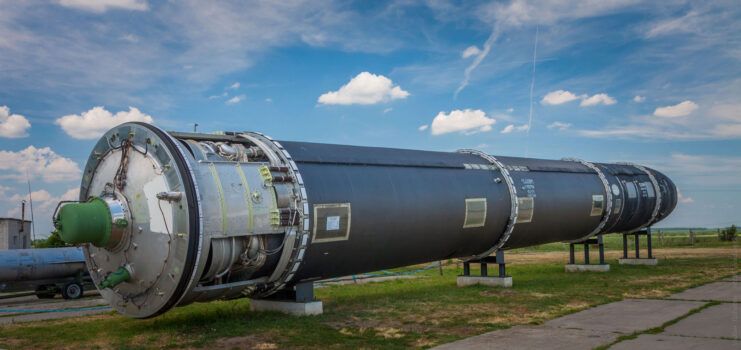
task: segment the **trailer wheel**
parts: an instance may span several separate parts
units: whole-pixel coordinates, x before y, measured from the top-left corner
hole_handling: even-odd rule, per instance
[[[62,295],[64,299],[78,299],[82,297],[83,291],[83,287],[80,283],[76,282],[71,282],[67,284],[62,288]]]

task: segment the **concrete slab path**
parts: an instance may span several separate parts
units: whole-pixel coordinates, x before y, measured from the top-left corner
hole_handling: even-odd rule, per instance
[[[628,334],[661,326],[665,323],[686,314],[692,310],[704,306],[704,302],[636,299],[629,299],[604,305],[565,316],[546,322],[545,326],[619,332]]]
[[[515,350],[522,349],[558,349],[569,350],[592,349],[601,345],[612,343],[618,338],[619,333],[588,330],[567,329],[539,326],[516,326],[508,329],[492,332],[436,347],[435,350],[465,349],[470,350],[505,349]]]
[[[741,282],[741,275],[735,275],[737,276],[732,276],[722,280],[722,281],[731,282]]]
[[[723,304],[712,306],[688,317],[672,325],[665,328],[665,333],[673,335],[694,336],[700,337],[723,338],[741,339],[741,304],[737,303],[723,303]]]
[[[687,290],[683,292],[670,296],[669,299],[696,300],[718,301],[731,302],[741,302],[741,284],[736,283],[716,282]]]
[[[662,300],[629,299],[600,306],[551,320],[539,326],[519,326],[487,333],[436,347],[435,350],[458,349],[589,349],[614,343],[619,336],[642,332],[662,326],[668,322],[679,319],[676,323],[667,326],[661,334],[640,334],[637,338],[622,341],[613,345],[608,349],[651,349],[655,350],[708,349],[741,349],[741,282],[741,274],[676,294]],[[688,314],[693,310],[707,305],[711,301],[722,303],[707,307],[694,314]]]
[[[609,348],[611,350],[631,350],[640,349],[663,350],[706,350],[710,349],[717,350],[737,350],[741,348],[741,341],[706,338],[698,338],[666,335],[662,334],[652,335],[654,334],[643,334],[635,339],[624,341],[616,344]]]

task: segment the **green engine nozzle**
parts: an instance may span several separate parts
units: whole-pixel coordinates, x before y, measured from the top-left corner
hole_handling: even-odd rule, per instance
[[[112,288],[121,283],[129,280],[131,276],[128,270],[121,266],[118,270],[108,275],[106,279],[101,283],[98,286],[99,289]]]
[[[55,227],[63,241],[74,244],[81,243],[91,243],[97,247],[105,247],[111,237],[112,227],[112,220],[110,211],[105,201],[99,198],[94,198],[85,203],[73,203],[67,204],[61,207],[57,216],[54,220]]]

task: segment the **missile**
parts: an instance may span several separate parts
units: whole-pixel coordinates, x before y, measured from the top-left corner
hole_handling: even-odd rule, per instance
[[[81,249],[77,247],[66,247],[62,248],[24,249],[0,250],[0,286],[14,283],[41,280],[66,278],[76,276],[85,269],[85,260]]]
[[[670,179],[656,170],[630,163],[604,164],[575,159],[550,160],[494,156],[475,150],[444,152],[278,141],[257,132],[223,132],[215,134],[168,132],[144,123],[124,123],[106,132],[95,145],[84,168],[79,201],[62,206],[53,221],[63,240],[83,245],[87,268],[104,298],[121,313],[136,318],[148,318],[189,303],[242,297],[261,298],[318,280],[453,258],[475,260],[503,250],[561,241],[580,241],[599,234],[614,232],[634,232],[650,226],[668,216],[677,204],[677,189]]]

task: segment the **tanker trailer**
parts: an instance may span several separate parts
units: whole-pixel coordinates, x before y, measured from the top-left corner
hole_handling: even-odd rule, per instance
[[[92,150],[83,173],[79,202],[63,205],[53,220],[64,241],[83,244],[87,266],[103,297],[118,311],[131,317],[144,318],[159,315],[171,308],[195,302],[246,297],[258,299],[312,286],[313,281],[452,258],[480,259],[497,251],[559,241],[578,241],[602,233],[639,231],[666,217],[677,204],[677,190],[667,177],[653,169],[631,164],[598,164],[576,159],[552,160],[492,156],[476,150],[441,152],[279,141],[256,132],[224,132],[216,134],[168,132],[146,123],[125,123],[106,132]]]
[[[56,293],[61,293],[65,299],[79,299],[83,294],[83,283],[87,275],[84,256],[81,247],[66,247],[60,248],[26,249],[0,250],[0,292],[13,292],[29,290],[34,290],[39,298],[53,298]]]

